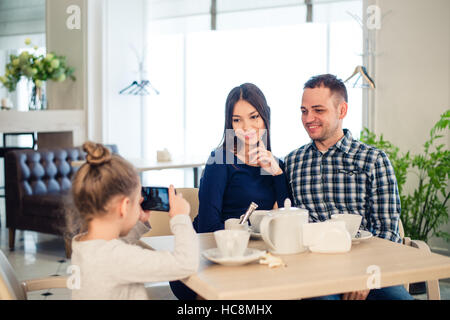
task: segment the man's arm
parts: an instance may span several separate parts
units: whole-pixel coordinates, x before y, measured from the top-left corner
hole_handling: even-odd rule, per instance
[[[386,154],[381,150],[375,162],[374,167],[372,171],[371,200],[372,205],[370,211],[370,221],[372,232],[377,236],[395,242],[402,242],[399,233],[399,223],[401,208],[400,200],[397,183],[393,168]]]

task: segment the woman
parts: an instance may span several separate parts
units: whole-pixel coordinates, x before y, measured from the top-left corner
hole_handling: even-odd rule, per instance
[[[253,84],[246,83],[231,90],[227,98],[225,114],[225,125],[222,144],[211,155],[206,166],[201,180],[199,192],[199,212],[194,223],[197,232],[212,232],[217,230],[224,229],[224,221],[230,218],[239,218],[247,209],[251,202],[255,202],[260,210],[268,210],[278,207],[282,207],[285,199],[289,197],[287,182],[282,169],[283,163],[272,155],[270,140],[270,109],[263,94],[259,88]]]
[[[217,230],[224,229],[224,221],[230,218],[239,218],[248,208],[251,202],[255,202],[260,210],[268,210],[279,207],[283,207],[285,199],[289,197],[287,181],[283,171],[284,165],[272,155],[270,140],[270,109],[262,92],[258,87],[250,83],[245,83],[231,90],[226,101],[224,134],[220,146],[212,152],[203,172],[199,190],[199,212],[194,221],[194,227],[197,232],[212,232]],[[196,299],[196,294],[177,280],[170,283],[173,292],[181,300]]]

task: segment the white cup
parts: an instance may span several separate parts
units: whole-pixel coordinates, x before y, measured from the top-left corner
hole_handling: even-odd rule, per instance
[[[271,214],[269,210],[255,210],[249,218],[252,229],[252,231],[256,233],[260,233],[260,225],[263,218]]]
[[[250,234],[248,231],[238,230],[221,230],[213,232],[217,246],[223,258],[235,257],[239,257],[243,256],[246,249],[248,245]]]
[[[331,215],[331,218],[337,220],[344,221],[346,225],[346,227],[352,238],[354,238],[356,235],[359,229],[362,220],[362,216],[358,214],[335,214]]]
[[[241,219],[234,218],[230,218],[225,221],[225,230],[239,230],[248,231],[249,226],[248,225],[248,220],[247,222],[243,224],[239,224],[240,220]]]

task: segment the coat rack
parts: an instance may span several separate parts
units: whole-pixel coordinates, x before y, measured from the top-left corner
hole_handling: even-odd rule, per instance
[[[140,130],[141,134],[140,143],[140,150],[141,158],[146,158],[148,145],[142,137],[146,136],[147,132],[146,130],[148,126],[147,122],[149,109],[148,107],[149,103],[149,99],[145,97],[148,96],[152,93],[159,95],[160,93],[151,83],[146,77],[147,73],[144,67],[145,58],[146,58],[147,45],[143,48],[142,55],[140,55],[134,46],[130,45],[136,56],[138,63],[139,68],[138,72],[139,78],[133,81],[127,86],[118,92],[120,96],[121,95],[130,95],[139,96],[140,112],[139,119],[140,117]]]
[[[371,28],[370,29],[365,25],[365,21],[357,15],[350,12],[346,11],[359,25],[364,32],[366,33],[365,46],[364,52],[360,55],[363,57],[363,65],[373,65],[373,63],[370,63],[373,58],[379,54],[374,51],[374,37],[373,39],[375,29]],[[357,75],[358,75],[357,79],[353,84],[354,89],[355,87],[368,88],[375,89],[375,83],[371,76],[369,76],[365,66],[358,65],[355,69],[351,76],[347,78],[344,82],[348,82],[352,78]],[[363,84],[358,85],[358,81],[362,78],[365,80]],[[392,11],[389,11],[382,16],[381,19],[382,20]]]
[[[160,93],[151,83],[148,79],[143,79],[143,75],[146,71],[144,68],[144,64],[146,53],[146,47],[143,54],[141,59],[136,49],[137,48],[132,47],[133,51],[135,51],[136,56],[138,60],[140,80],[134,80],[131,84],[119,91],[119,95],[138,95],[143,96],[150,95],[150,91],[154,92],[158,96]]]

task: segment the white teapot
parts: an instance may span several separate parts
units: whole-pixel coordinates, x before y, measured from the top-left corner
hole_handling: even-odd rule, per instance
[[[309,215],[308,210],[294,207],[291,207],[291,203],[289,199],[286,199],[284,208],[271,210],[271,215],[265,216],[262,220],[260,225],[261,235],[265,243],[267,244],[269,251],[275,254],[294,254],[302,252],[306,250],[306,248],[303,244],[303,224],[309,223],[308,222]]]

